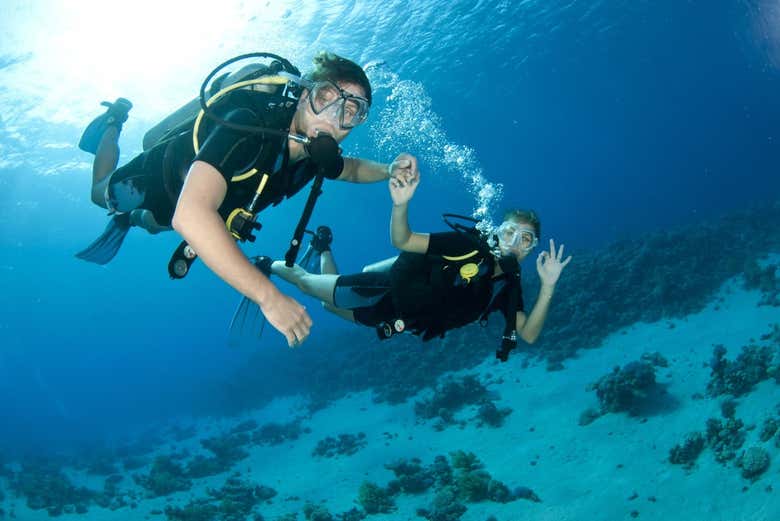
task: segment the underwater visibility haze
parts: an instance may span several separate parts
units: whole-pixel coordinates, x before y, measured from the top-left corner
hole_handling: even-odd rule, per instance
[[[0,518],[293,520],[420,519],[438,520],[593,519],[778,519],[780,485],[780,281],[780,3],[774,0],[455,1],[291,0],[200,2],[4,1],[0,29],[0,436]],[[502,323],[473,324],[426,343],[408,334],[381,342],[374,331],[341,321],[298,290],[277,281],[280,289],[306,306],[314,322],[310,338],[295,350],[269,325],[231,339],[227,327],[241,296],[200,263],[184,280],[170,280],[166,266],[181,238],[174,232],[151,235],[132,228],[118,256],[103,267],[75,258],[106,226],[106,211],[90,202],[92,157],[75,146],[87,124],[105,110],[99,102],[125,97],[134,104],[120,136],[120,166],[141,152],[144,133],[193,97],[213,67],[236,55],[258,51],[280,54],[305,72],[323,49],[362,65],[374,90],[368,121],[342,142],[343,154],[388,163],[404,151],[418,158],[421,180],[408,214],[413,231],[447,231],[442,213],[466,214],[500,225],[506,208],[532,208],[541,217],[541,245],[522,264],[523,295],[528,312],[541,289],[534,261],[552,237],[573,259],[561,274],[539,342],[520,345],[504,364],[494,359]],[[388,233],[392,205],[386,183],[359,185],[326,181],[309,226],[327,225],[334,231],[333,250],[342,274],[396,254]],[[246,254],[283,257],[306,201],[308,187],[284,204],[262,211],[257,241],[241,245]]]

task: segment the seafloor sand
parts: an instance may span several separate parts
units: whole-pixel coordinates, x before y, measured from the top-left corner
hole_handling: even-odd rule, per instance
[[[733,460],[724,466],[716,462],[711,451],[705,448],[692,471],[668,463],[669,448],[682,441],[685,433],[704,430],[707,418],[720,416],[720,399],[693,399],[694,393],[705,393],[713,344],[724,344],[732,360],[744,345],[769,331],[771,323],[780,322],[780,308],[758,307],[759,292],[743,292],[739,278],[726,283],[719,293],[725,300],[685,319],[636,325],[609,337],[601,348],[581,352],[578,359],[567,361],[564,371],[546,372],[542,362],[521,370],[520,356],[503,365],[489,360],[478,368],[483,381],[493,381],[488,387],[501,395],[499,406],[514,409],[502,428],[451,427],[437,433],[431,422],[417,423],[412,401],[398,407],[372,403],[370,393],[354,394],[316,413],[304,424],[312,430],[294,442],[274,447],[252,447],[250,457],[236,466],[246,479],[275,488],[279,493],[272,503],[259,508],[266,520],[272,521],[283,514],[301,510],[305,500],[322,501],[335,514],[356,506],[357,489],[366,478],[383,486],[394,476],[382,466],[399,458],[419,457],[426,466],[436,455],[459,449],[476,452],[488,472],[511,487],[529,486],[542,498],[540,504],[520,499],[506,504],[488,502],[471,504],[462,519],[483,521],[492,514],[500,521],[525,519],[542,520],[608,520],[637,518],[655,520],[780,520],[780,452],[771,441],[763,444],[757,438],[764,418],[773,414],[780,399],[779,386],[773,381],[764,382],[739,401],[736,416],[753,425],[743,449],[758,444],[768,450],[774,463],[754,484],[742,477]],[[644,417],[608,413],[587,426],[578,426],[579,415],[585,408],[598,405],[594,392],[586,390],[587,385],[612,369],[656,350],[669,360],[669,368],[658,368],[657,377],[673,398],[670,408]],[[205,487],[221,487],[227,475],[196,480],[192,491],[142,502],[136,510],[125,508],[112,512],[92,505],[87,515],[62,515],[60,519],[100,520],[165,519],[164,515],[149,516],[150,511],[205,495]],[[311,451],[324,436],[364,432],[369,444],[350,458],[312,459]],[[399,496],[397,512],[369,517],[378,520],[418,519],[414,510],[430,505],[432,494]],[[294,399],[279,401],[250,416],[259,422],[288,421],[304,410]],[[237,422],[204,422],[197,437],[175,445],[199,452],[198,438],[219,433]],[[13,503],[18,520],[49,519],[46,511],[30,511],[21,499],[5,499],[6,508]],[[71,473],[74,482],[101,489],[103,478],[85,479]],[[475,416],[475,409],[461,412],[463,419]],[[119,488],[133,484],[129,474]]]

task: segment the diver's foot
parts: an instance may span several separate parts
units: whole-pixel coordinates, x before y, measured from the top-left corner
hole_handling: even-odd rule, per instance
[[[93,120],[87,127],[81,137],[78,147],[88,153],[96,154],[100,142],[103,135],[108,128],[112,126],[121,131],[122,125],[128,118],[128,113],[132,108],[132,103],[128,100],[124,98],[119,98],[113,103],[103,101],[101,105],[108,107],[106,112]]]
[[[322,225],[318,227],[311,240],[311,247],[320,254],[327,251],[330,251],[330,246],[333,239],[333,235],[331,229],[327,226]]]

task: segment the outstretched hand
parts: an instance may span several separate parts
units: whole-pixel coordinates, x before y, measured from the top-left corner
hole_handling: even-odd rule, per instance
[[[420,176],[416,164],[416,160],[410,155],[411,159],[396,159],[391,166],[391,176],[389,180],[389,188],[392,200],[394,205],[398,206],[406,204],[413,196],[419,183]],[[398,166],[395,177],[392,174],[392,165],[404,164],[409,163],[409,167]],[[405,155],[401,154],[399,158]]]
[[[407,153],[400,153],[388,167],[388,173],[390,178],[406,177],[419,180],[419,171],[416,157]]]
[[[549,243],[550,247],[549,251],[543,250],[539,255],[536,262],[537,270],[543,286],[554,286],[557,282],[563,269],[568,265],[572,258],[571,256],[567,257],[563,262],[561,261],[564,249],[564,244],[556,251],[554,240],[550,239]]]
[[[303,306],[294,299],[277,291],[275,295],[265,301],[260,306],[261,311],[271,325],[285,336],[289,347],[298,347],[308,337],[312,323],[311,319]]]

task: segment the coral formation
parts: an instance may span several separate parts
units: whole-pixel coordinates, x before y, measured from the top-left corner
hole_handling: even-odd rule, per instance
[[[737,465],[742,468],[742,475],[743,477],[754,481],[769,468],[770,461],[770,457],[768,452],[762,447],[750,447],[740,455]]]
[[[496,428],[503,426],[505,417],[512,413],[512,409],[508,407],[499,409],[493,402],[485,401],[480,406],[477,414],[478,426],[487,425]]]
[[[670,451],[669,460],[672,464],[680,464],[687,468],[691,468],[703,450],[705,445],[705,439],[703,435],[698,432],[687,434],[682,444],[675,445]]]
[[[170,455],[161,455],[156,458],[148,475],[141,475],[137,474],[133,476],[134,481],[148,491],[149,497],[155,497],[167,495],[177,491],[185,491],[191,489],[192,483],[188,478],[185,471],[181,465]]]
[[[466,512],[467,507],[458,501],[457,492],[453,487],[444,487],[436,492],[433,503],[430,509],[421,508],[417,510],[417,515],[431,521],[457,521]]]
[[[321,505],[316,505],[312,503],[308,502],[304,505],[303,510],[304,516],[307,521],[334,521],[334,517],[325,506]]]
[[[708,446],[715,452],[716,460],[722,463],[734,458],[738,449],[741,448],[745,440],[745,431],[743,422],[739,419],[726,419],[725,425],[720,419],[709,418],[707,422],[706,437]]]
[[[724,394],[728,394],[738,397],[750,392],[755,384],[770,377],[769,370],[774,355],[772,347],[768,346],[749,345],[743,347],[741,352],[735,361],[729,361],[725,357],[727,351],[725,346],[719,344],[714,346],[712,358],[710,362],[711,374],[707,387],[708,395],[717,396]]]
[[[251,438],[246,432],[234,434],[229,433],[201,440],[201,445],[205,448],[210,451],[220,460],[229,466],[247,457],[248,453],[243,448],[251,443]]]
[[[778,427],[780,427],[780,421],[774,418],[767,418],[764,422],[759,437],[762,442],[766,442],[770,440],[776,433],[778,431]]]
[[[657,367],[661,367],[665,368],[669,366],[668,360],[657,351],[650,353],[643,353],[640,358],[640,361],[649,363]]]
[[[609,374],[602,377],[590,386],[589,390],[595,390],[599,401],[602,413],[617,412],[625,411],[633,415],[638,414],[641,407],[653,394],[658,392],[658,387],[655,378],[655,369],[652,364],[644,361],[636,361],[625,365],[622,369],[618,366]]]
[[[270,422],[263,425],[253,432],[252,437],[252,441],[257,444],[266,445],[277,445],[289,441],[295,440],[299,438],[303,430],[301,426],[301,420],[297,419],[293,421],[285,423],[280,423]]]
[[[255,485],[249,481],[241,480],[237,474],[228,478],[220,489],[208,488],[207,493],[209,497],[193,499],[183,507],[176,507],[170,506],[165,509],[165,514],[170,521],[245,521],[249,515],[254,514],[254,519],[262,520],[262,516],[254,511],[256,506],[276,495],[274,490],[264,486]]]
[[[513,492],[515,498],[528,500],[534,502],[541,502],[541,499],[539,497],[531,488],[523,486],[514,488],[516,489]]]
[[[386,464],[385,467],[393,472],[398,483],[398,488],[401,492],[414,494],[423,492],[435,484],[436,479],[432,470],[423,468],[419,459],[415,458],[411,460],[406,460],[402,459],[390,464]]]
[[[41,461],[36,464],[31,462],[24,465],[20,472],[13,474],[10,484],[12,489],[17,495],[26,497],[26,503],[29,508],[35,510],[46,509],[50,516],[59,516],[67,510],[86,512],[88,504],[100,494],[83,487],[74,486],[61,470],[51,463],[45,461]]]
[[[366,481],[361,484],[358,493],[358,502],[368,514],[389,513],[395,510],[395,505],[390,493],[385,489],[374,483]]]
[[[330,458],[338,456],[351,456],[367,444],[365,433],[360,432],[356,435],[343,433],[338,435],[339,438],[327,437],[319,441],[312,453],[314,456]]]
[[[433,395],[429,398],[421,400],[415,403],[414,409],[417,416],[424,419],[439,418],[443,425],[453,423],[455,414],[465,406],[479,404],[489,401],[490,396],[486,387],[481,383],[476,375],[468,375],[458,378],[448,377],[435,386]]]
[[[746,289],[757,290],[761,291],[762,298],[758,305],[772,306],[776,307],[780,306],[780,284],[778,284],[776,273],[778,266],[773,264],[769,264],[762,268],[754,257],[749,257],[744,266],[744,283]]]

